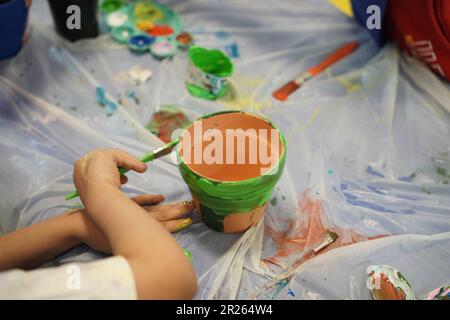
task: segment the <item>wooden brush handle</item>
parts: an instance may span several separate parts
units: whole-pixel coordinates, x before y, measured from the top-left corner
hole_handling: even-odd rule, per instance
[[[315,66],[308,69],[308,72],[312,75],[310,76],[314,76],[318,74],[333,64],[350,54],[357,49],[359,45],[357,41],[353,41],[342,46],[335,51],[324,59],[322,62]]]

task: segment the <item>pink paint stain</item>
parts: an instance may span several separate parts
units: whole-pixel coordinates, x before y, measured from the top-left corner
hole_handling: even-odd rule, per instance
[[[386,236],[383,235],[372,237],[365,236],[351,230],[332,226],[326,214],[324,213],[322,204],[320,200],[312,198],[308,189],[299,197],[297,212],[297,217],[290,222],[287,231],[277,231],[270,227],[266,227],[266,232],[273,240],[276,243],[277,251],[275,255],[265,258],[262,262],[280,265],[281,262],[294,253],[298,255],[306,249],[310,249],[322,242],[327,235],[328,230],[336,233],[340,236],[333,243],[319,253],[321,254],[339,247]]]

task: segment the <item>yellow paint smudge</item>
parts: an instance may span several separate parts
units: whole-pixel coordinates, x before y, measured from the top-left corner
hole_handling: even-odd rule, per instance
[[[273,100],[269,98],[262,101],[256,101],[254,98],[255,93],[260,86],[262,85],[264,80],[255,76],[241,75],[238,74],[232,77],[230,81],[232,87],[229,93],[224,97],[219,100],[224,106],[230,109],[238,110],[249,109],[260,110],[272,107],[273,105]]]

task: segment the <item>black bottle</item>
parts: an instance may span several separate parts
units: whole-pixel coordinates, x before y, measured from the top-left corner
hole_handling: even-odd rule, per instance
[[[71,41],[87,38],[94,38],[98,36],[99,32],[99,27],[97,18],[98,6],[98,0],[48,0],[57,32],[63,37]],[[79,19],[77,20],[76,14],[79,14]]]

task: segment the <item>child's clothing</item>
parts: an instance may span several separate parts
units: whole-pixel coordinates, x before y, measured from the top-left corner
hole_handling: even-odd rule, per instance
[[[126,259],[120,256],[112,257],[88,263],[72,263],[63,265],[58,267],[44,268],[31,271],[15,270],[0,272],[0,299],[103,299],[107,300],[112,299],[137,299],[137,295],[136,288],[132,271]]]

